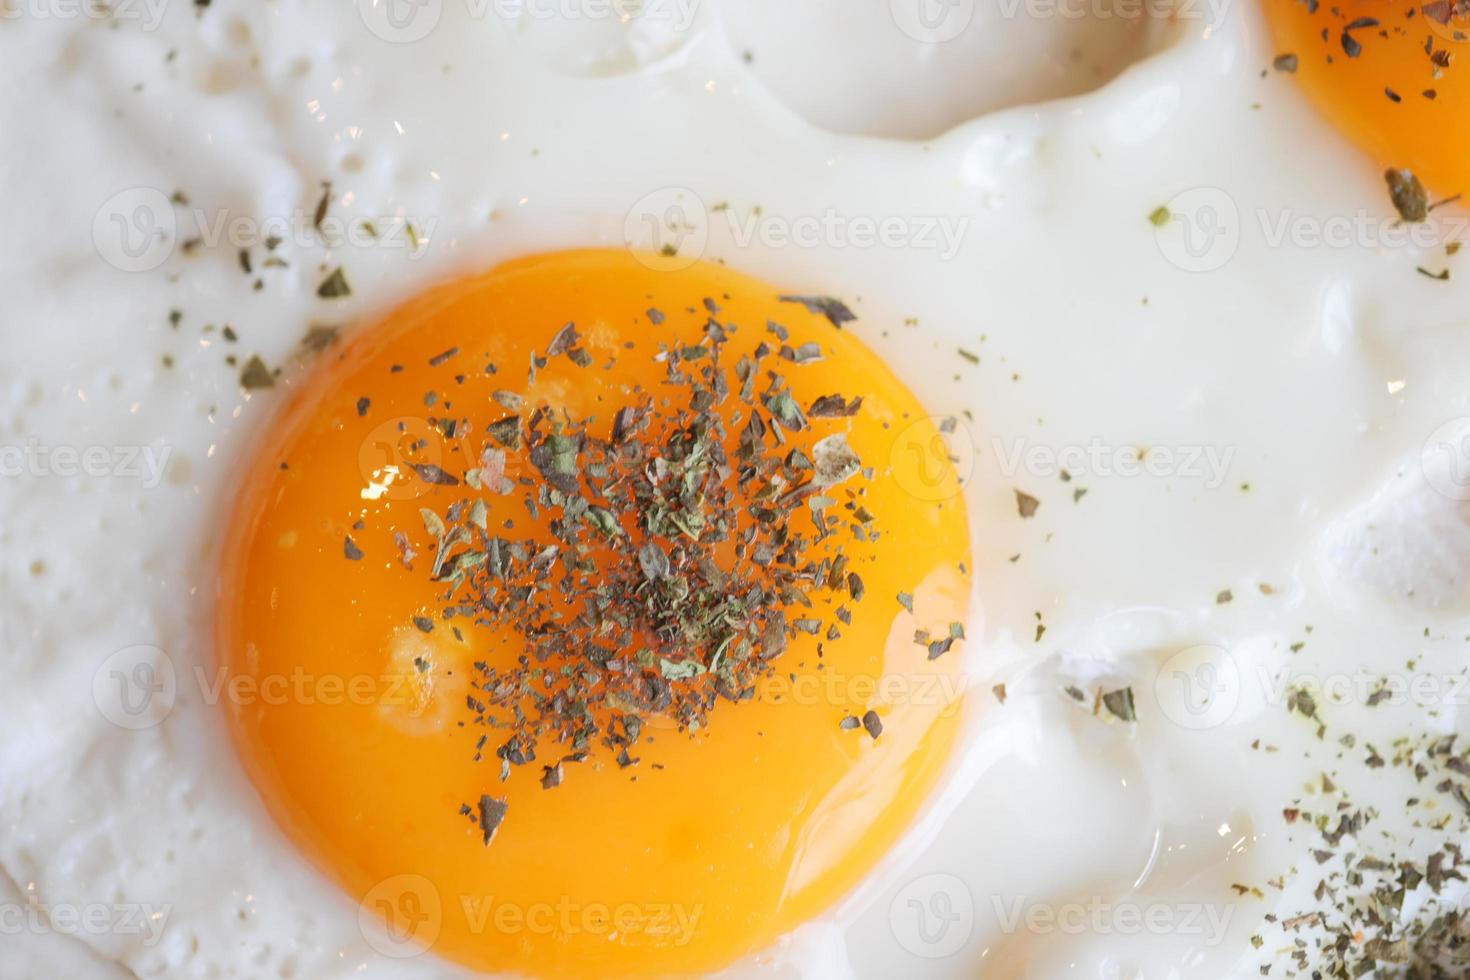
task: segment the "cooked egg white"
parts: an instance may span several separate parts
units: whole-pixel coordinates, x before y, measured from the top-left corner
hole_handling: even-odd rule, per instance
[[[1414,232],[1398,226],[1377,162],[1324,123],[1286,72],[1253,4],[1115,33],[1118,52],[973,106],[954,92],[974,76],[938,53],[906,92],[926,134],[981,108],[993,111],[920,143],[902,138],[895,108],[832,85],[783,101],[794,29],[818,52],[833,33],[819,19],[671,4],[661,20],[557,13],[551,5],[327,3],[116,5],[108,18],[10,0],[0,32],[10,96],[0,107],[7,233],[0,235],[0,515],[0,632],[8,682],[0,688],[0,976],[449,977],[456,969],[430,955],[405,956],[278,831],[235,758],[223,721],[211,633],[221,530],[250,449],[325,325],[349,331],[424,288],[527,254],[581,246],[662,248],[851,304],[855,331],[944,420],[972,522],[980,612],[968,626],[966,731],[951,773],[906,839],[846,901],[730,971],[731,976],[1229,977],[1254,975],[1294,942],[1279,922],[1316,908],[1318,835],[1282,811],[1377,806],[1364,850],[1418,860],[1464,832],[1451,800],[1431,817],[1403,800],[1435,795],[1400,767],[1371,765],[1397,738],[1464,731],[1463,658],[1469,601],[1467,256],[1447,254],[1465,219],[1451,204]],[[1073,22],[1033,15],[1021,25],[980,17],[962,42],[978,59],[1007,50],[1012,26],[1039,48],[1075,34]],[[1133,689],[1136,724],[1095,706],[1097,693]],[[253,357],[277,387],[240,386]],[[1290,706],[1305,687],[1326,731]],[[1392,678],[1421,688],[1383,701],[1372,696]]]

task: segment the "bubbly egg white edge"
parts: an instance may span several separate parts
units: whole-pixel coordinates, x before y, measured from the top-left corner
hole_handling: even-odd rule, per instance
[[[6,357],[0,364],[0,429],[7,444],[168,448],[164,478],[32,476],[0,480],[0,629],[10,679],[0,693],[0,904],[168,909],[158,942],[145,929],[5,934],[0,977],[447,976],[454,970],[429,958],[388,961],[365,944],[353,905],[302,863],[235,766],[216,710],[187,682],[165,722],[141,733],[118,730],[97,713],[93,677],[111,654],[144,643],[164,649],[183,674],[209,662],[210,575],[223,510],[248,440],[279,394],[242,395],[205,323],[236,325],[239,353],[286,366],[308,323],[366,317],[428,283],[514,255],[572,245],[622,244],[630,210],[702,201],[712,256],[785,284],[853,299],[861,332],[940,416],[968,412],[975,462],[967,487],[983,611],[971,628],[972,736],[923,824],[847,903],[730,975],[885,975],[1037,977],[1255,976],[1263,916],[1310,908],[1309,838],[1280,819],[1319,771],[1331,770],[1408,839],[1402,801],[1415,787],[1396,770],[1370,772],[1270,697],[1280,676],[1402,671],[1409,656],[1450,676],[1465,635],[1465,508],[1427,487],[1419,451],[1442,424],[1470,413],[1464,279],[1433,282],[1413,270],[1454,264],[1432,249],[1271,243],[1277,222],[1388,214],[1381,176],[1313,115],[1283,75],[1260,76],[1274,54],[1248,4],[1206,34],[1186,24],[1153,56],[1089,96],[991,113],[924,144],[832,135],[805,123],[755,82],[712,18],[652,68],[589,80],[558,73],[494,24],[453,22],[418,44],[389,45],[368,34],[351,4],[170,6],[156,31],[26,19],[0,24],[0,57],[17,89],[0,109],[9,233],[0,237]],[[409,217],[433,228],[426,251],[289,244],[259,293],[226,246],[130,274],[99,260],[93,221],[111,197],[134,188],[184,189],[192,205],[246,216],[309,212],[330,177],[341,214]],[[717,203],[740,216],[968,216],[959,249],[741,246]],[[1073,482],[1001,465],[1019,439],[1023,447],[1199,447],[1227,460],[1223,476],[1074,474]],[[1177,652],[1205,643],[1224,648],[1247,680],[1229,722],[1197,732],[1172,723],[1155,681]],[[1208,272],[1146,218],[1157,206],[1200,188],[1221,190],[1243,216],[1234,256]],[[1129,933],[1007,927],[1017,909],[1128,905],[1216,914],[1220,930]],[[1343,705],[1326,713],[1364,741],[1463,727],[1460,709]],[[967,943],[950,956],[911,941],[904,910],[945,912],[961,894]],[[1068,685],[1136,688],[1137,726],[1098,719],[1058,693]],[[345,263],[355,295],[335,305],[313,295],[324,269]],[[1029,521],[1016,514],[1016,488],[1042,501]],[[1234,897],[1235,882],[1263,887],[1264,899]]]

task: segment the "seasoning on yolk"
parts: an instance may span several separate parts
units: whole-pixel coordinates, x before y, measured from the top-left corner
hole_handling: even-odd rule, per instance
[[[1459,0],[1343,0],[1337,3],[1305,3],[1300,0],[1262,0],[1276,47],[1278,70],[1288,69],[1336,128],[1370,154],[1377,168],[1411,170],[1441,199],[1470,191],[1470,128],[1463,125],[1470,108],[1470,66],[1460,63],[1470,51],[1470,6]]]
[[[943,772],[960,724],[962,638],[971,616],[968,527],[954,469],[914,450],[940,440],[915,398],[832,314],[836,306],[793,296],[720,267],[665,268],[657,257],[589,250],[522,260],[422,296],[356,337],[295,389],[243,484],[220,571],[219,653],[231,681],[230,718],[242,758],[274,816],[309,856],[359,903],[370,943],[390,956],[427,949],[476,969],[540,976],[684,974],[726,966],[833,906],[892,849]]]

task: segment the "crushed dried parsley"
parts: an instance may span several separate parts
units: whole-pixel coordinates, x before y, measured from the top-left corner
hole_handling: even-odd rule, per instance
[[[1401,219],[1411,223],[1418,223],[1427,220],[1429,209],[1428,195],[1424,185],[1414,173],[1407,169],[1388,169],[1384,176],[1389,188],[1391,200]]]
[[[512,413],[484,427],[493,444],[476,466],[461,473],[426,464],[415,470],[430,485],[467,488],[444,509],[421,511],[433,561],[427,573],[444,587],[438,620],[467,620],[512,636],[512,659],[474,662],[465,724],[488,730],[476,750],[499,759],[501,780],[547,753],[540,784],[549,790],[563,783],[565,766],[605,750],[623,769],[639,763],[633,752],[651,715],[666,717],[687,733],[703,730],[718,704],[747,701],[797,634],[833,641],[866,591],[845,546],[877,536],[876,517],[861,506],[861,488],[845,484],[872,478],[840,430],[823,436],[813,419],[847,419],[861,410],[862,397],[829,394],[803,412],[779,371],[758,351],[726,365],[727,328],[711,316],[698,346],[671,347],[663,355],[669,388],[655,396],[635,389],[608,415],[612,429],[605,438],[593,420],[500,389],[490,400]],[[571,322],[560,328],[531,369],[562,355],[581,365],[579,331]],[[511,537],[503,509],[514,507],[545,523],[536,536]],[[837,301],[792,296],[837,323],[851,316]],[[965,632],[958,622],[927,649],[931,659],[949,651]],[[842,727],[861,727],[875,740],[883,729],[877,712],[870,710]],[[410,562],[417,545],[406,537],[397,542],[402,562]],[[803,363],[796,352],[773,363]],[[414,624],[431,630],[435,621],[421,617]]]

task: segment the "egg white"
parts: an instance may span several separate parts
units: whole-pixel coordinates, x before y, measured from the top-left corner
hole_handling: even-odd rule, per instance
[[[789,58],[795,23],[813,57],[862,62],[909,43],[855,29],[846,48],[827,46],[821,20],[698,5],[688,23],[637,24],[500,16],[445,0],[430,31],[384,25],[375,3],[237,2],[121,7],[113,19],[38,17],[12,0],[0,39],[12,95],[0,105],[7,233],[0,237],[0,445],[30,448],[26,471],[0,480],[0,828],[0,905],[165,909],[159,930],[25,928],[7,934],[0,976],[405,978],[456,975],[431,957],[392,960],[373,950],[354,906],[301,860],[238,770],[207,684],[217,536],[246,451],[280,393],[242,393],[227,352],[295,371],[311,324],[351,324],[432,283],[524,253],[577,245],[672,245],[803,290],[844,296],[863,316],[854,326],[942,416],[956,416],[984,608],[973,629],[972,731],[941,796],[909,841],[843,906],[730,974],[799,976],[1214,977],[1253,975],[1262,956],[1248,940],[1311,899],[1307,835],[1288,833],[1280,815],[1324,769],[1348,773],[1358,800],[1379,799],[1383,827],[1410,834],[1400,803],[1413,781],[1365,768],[1279,704],[1282,678],[1403,671],[1407,658],[1449,676],[1466,634],[1470,513],[1419,465],[1430,434],[1469,412],[1466,277],[1431,282],[1414,267],[1454,264],[1441,250],[1362,242],[1339,248],[1276,239],[1272,229],[1363,212],[1390,219],[1380,175],[1316,118],[1282,75],[1250,5],[1230,6],[1222,20],[1153,26],[1132,67],[1093,92],[1046,104],[1054,72],[984,105],[996,110],[925,142],[840,135],[811,122],[894,136],[900,111],[827,85],[785,105],[782,66],[763,76],[761,38]],[[145,646],[173,668],[177,688],[160,723],[130,731],[99,710],[98,677],[141,662]],[[1197,908],[1205,930],[1103,931],[1017,926],[1029,908]],[[1334,727],[1386,742],[1407,730],[1463,730],[1463,707],[1334,706]],[[1170,680],[1207,662],[1242,677],[1229,714],[1196,731],[1181,723]],[[1026,452],[1097,447],[1110,466],[1131,448],[1199,455],[1151,473],[1049,471]],[[929,124],[950,121],[971,71],[940,58],[907,93]],[[160,468],[76,475],[28,460],[54,447],[131,449]],[[382,239],[326,247],[310,225],[325,180],[333,219],[373,221]],[[1191,253],[1183,223],[1148,220],[1161,204],[1191,220],[1223,202],[1237,212],[1210,247]],[[1108,723],[1060,692],[1134,687],[1139,723]],[[120,253],[108,231],[143,216],[165,232],[154,252]],[[986,20],[965,50],[1000,57],[1010,25]],[[323,302],[315,287],[340,264],[354,286],[350,299]],[[1066,37],[1076,25],[1026,22],[1027,45]],[[261,228],[284,229],[280,268],[265,268]],[[1042,502],[1034,518],[1018,516],[1017,488]]]

